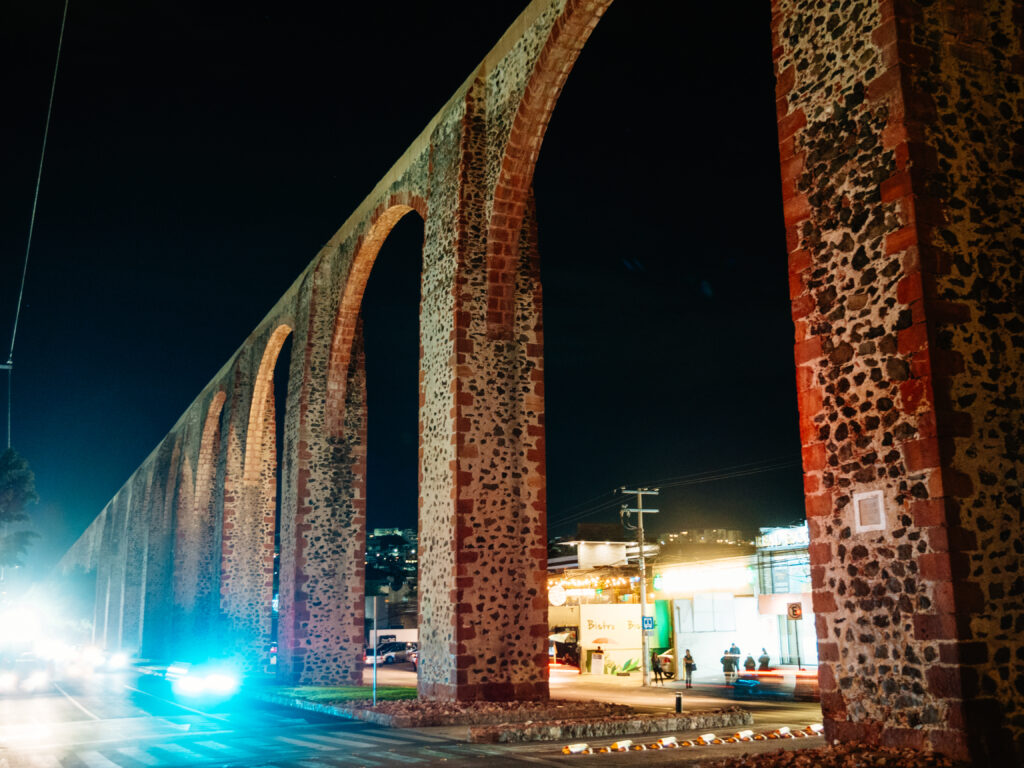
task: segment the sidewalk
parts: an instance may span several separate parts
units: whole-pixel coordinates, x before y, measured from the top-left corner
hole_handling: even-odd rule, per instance
[[[555,666],[550,669],[550,694],[552,699],[604,701],[630,705],[640,712],[665,714],[675,711],[676,692],[682,693],[683,712],[738,706],[753,713],[757,727],[802,726],[822,722],[819,702],[794,701],[790,698],[736,698],[732,686],[727,686],[721,673],[710,672],[695,676],[694,686],[687,690],[683,682],[670,679],[663,685],[643,687],[641,673],[637,672],[624,676],[580,674],[574,667]],[[416,673],[405,664],[378,667],[378,685],[416,686]],[[791,691],[794,668],[782,670]],[[372,667],[364,669],[364,685],[372,683]]]

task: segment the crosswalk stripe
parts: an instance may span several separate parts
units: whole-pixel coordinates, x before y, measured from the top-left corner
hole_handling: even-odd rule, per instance
[[[180,757],[187,757],[191,763],[204,759],[208,759],[208,755],[190,750],[177,744],[171,743],[164,743],[158,746],[149,747],[150,754],[163,752],[171,756],[169,761],[163,760],[160,762],[170,762],[177,764]]]
[[[400,762],[412,764],[417,764],[425,762],[420,758],[412,755],[396,752],[388,752],[389,761],[396,762]],[[448,756],[443,756],[447,759],[448,759]]]
[[[426,735],[421,733],[410,732],[403,737],[402,743],[423,743],[442,744],[451,743],[451,739],[440,738]],[[389,737],[380,736],[382,737],[374,737],[389,740]]]
[[[30,758],[33,768],[62,768],[60,761],[56,755],[50,754],[44,755],[34,755]]]
[[[311,741],[284,736],[275,736],[275,741],[284,742],[299,746],[307,747],[322,751],[332,751],[334,747]],[[368,747],[373,746],[368,744],[362,744],[358,746]]]
[[[100,753],[91,750],[77,752],[77,757],[90,768],[121,768],[118,764],[114,762]]]
[[[156,765],[160,764],[160,760],[150,755],[142,749],[134,747],[117,748],[118,752],[122,753],[129,758],[150,766]]]
[[[306,733],[303,738],[312,739],[339,746],[363,748],[379,746],[383,744],[396,744],[408,746],[409,742],[374,736],[368,736],[365,734],[360,734],[360,739],[366,739],[373,742],[368,744],[349,738],[343,738],[322,734]]]
[[[253,750],[243,749],[233,745],[229,745],[214,741],[207,740],[191,742],[196,746],[200,746],[219,755],[227,754],[242,757],[251,755]]]

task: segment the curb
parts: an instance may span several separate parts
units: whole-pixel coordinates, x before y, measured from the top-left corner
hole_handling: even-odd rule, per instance
[[[554,721],[540,724],[525,723],[518,726],[507,724],[496,726],[470,726],[468,741],[472,743],[514,743],[532,741],[548,741],[564,739],[595,738],[622,736],[639,736],[669,732],[740,726],[753,724],[753,717],[749,712],[736,708],[723,710],[710,710],[681,715],[632,715],[607,717],[599,719]]]
[[[417,722],[415,718],[404,715],[392,715],[360,709],[311,702],[300,699],[263,692],[250,694],[251,698],[267,703],[349,719],[365,721],[382,727],[403,728],[446,726],[450,727],[467,726],[466,742],[471,743],[509,743],[617,736],[638,736],[675,731],[753,725],[753,717],[748,711],[735,708],[702,711],[681,715],[637,715],[607,716],[599,719],[550,721],[545,723],[504,723],[493,725],[474,725],[463,722]]]

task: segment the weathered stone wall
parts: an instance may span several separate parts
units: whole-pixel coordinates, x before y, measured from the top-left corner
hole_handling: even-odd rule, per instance
[[[529,202],[531,176],[547,120],[576,56],[609,0],[537,0],[526,11],[214,378],[135,475],[132,501],[108,507],[100,548],[113,563],[102,565],[98,589],[106,635],[130,593],[139,618],[129,634],[141,633],[143,652],[156,657],[213,640],[240,653],[252,670],[262,665],[269,634],[275,497],[281,497],[280,678],[300,682],[359,682],[363,642],[363,562],[365,543],[365,424],[373,393],[366,393],[358,326],[363,289],[381,244],[399,218],[415,210],[425,221],[421,306],[420,451],[420,691],[422,696],[469,699],[546,698],[547,692],[542,336],[536,225]],[[281,489],[276,487],[273,372],[281,342],[294,332],[286,409]],[[205,595],[218,597],[216,621]]]
[[[829,737],[930,747],[986,765],[1016,765],[1021,759],[1024,701],[1021,593],[1021,437],[1019,384],[1024,346],[1021,279],[1022,107],[1021,9],[1018,2],[939,3],[862,0],[834,7],[810,0],[776,0],[773,20],[780,144],[796,342],[796,356],[823,708]],[[853,496],[881,490],[885,507],[885,529],[857,533]]]

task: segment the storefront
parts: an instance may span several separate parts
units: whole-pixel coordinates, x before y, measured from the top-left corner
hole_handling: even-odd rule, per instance
[[[803,525],[762,529],[756,541],[759,597],[759,613],[774,617],[777,627],[777,658],[779,663],[804,666],[817,664],[817,641],[812,608],[808,547],[809,541],[807,526]],[[799,605],[799,611],[793,609]]]

